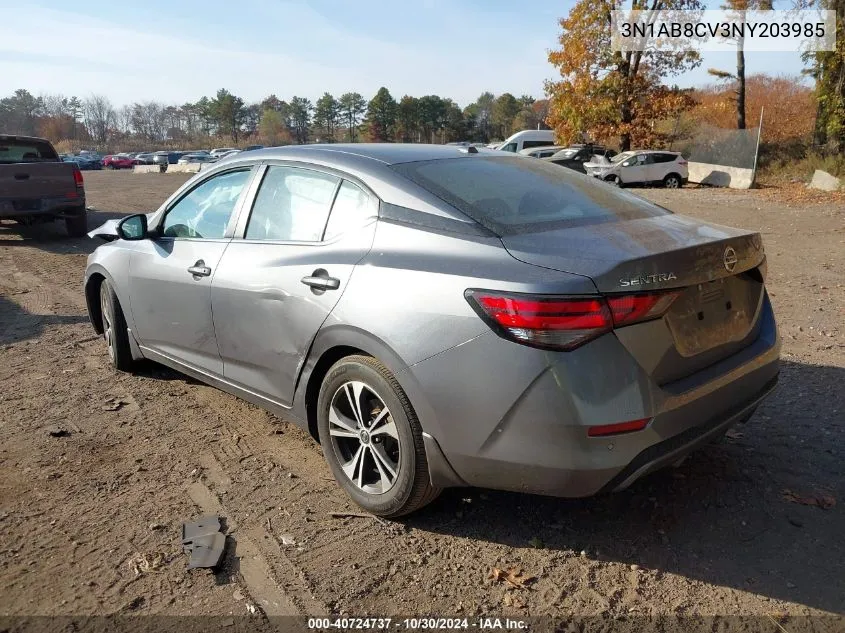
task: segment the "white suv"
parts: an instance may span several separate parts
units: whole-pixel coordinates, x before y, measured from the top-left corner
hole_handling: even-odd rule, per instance
[[[688,167],[687,162],[680,153],[664,151],[641,150],[624,152],[612,158],[609,163],[587,162],[584,166],[587,174],[621,186],[632,184],[661,184],[668,188],[679,188],[688,182]]]

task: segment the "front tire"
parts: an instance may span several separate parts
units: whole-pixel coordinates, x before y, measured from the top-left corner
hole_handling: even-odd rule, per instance
[[[87,233],[88,226],[87,223],[87,211],[84,207],[65,219],[66,230],[71,237],[84,237]]]
[[[127,324],[117,297],[108,280],[103,279],[100,286],[100,304],[103,336],[107,346],[110,360],[113,367],[120,371],[131,371],[133,361],[128,336]]]
[[[431,486],[420,424],[406,395],[390,371],[373,358],[365,356],[350,356],[341,360],[330,369],[323,382],[318,399],[318,428],[320,441],[325,458],[336,480],[357,505],[374,514],[383,517],[396,517],[408,514],[425,506],[439,495],[440,489]]]
[[[612,185],[617,187],[621,187],[622,183],[619,177],[617,176],[610,176],[606,178],[605,177],[605,181]]]

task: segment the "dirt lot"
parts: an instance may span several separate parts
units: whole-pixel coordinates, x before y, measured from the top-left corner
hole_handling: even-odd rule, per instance
[[[654,475],[621,494],[589,500],[571,501],[471,489],[448,491],[425,512],[395,523],[357,516],[334,518],[332,512],[356,512],[332,480],[317,445],[305,433],[255,407],[162,367],[147,364],[135,375],[116,374],[108,365],[106,350],[87,322],[81,283],[87,254],[97,245],[93,240],[67,240],[61,225],[25,229],[6,223],[0,234],[0,614],[245,614],[255,606],[268,615],[299,613],[501,615],[580,614],[845,614],[845,328],[845,204],[831,197],[796,205],[769,191],[740,192],[686,189],[678,191],[643,190],[639,192],[674,210],[713,221],[761,230],[768,253],[771,291],[784,341],[784,360],[779,389],[733,437],[693,455],[679,469]],[[180,175],[85,172],[93,227],[105,219],[154,208],[185,179]],[[178,531],[182,521],[213,510],[225,515],[231,545],[223,572],[187,571]],[[511,591],[487,578],[493,567],[518,567],[537,579],[528,589]],[[826,498],[827,508],[788,501],[783,490]]]

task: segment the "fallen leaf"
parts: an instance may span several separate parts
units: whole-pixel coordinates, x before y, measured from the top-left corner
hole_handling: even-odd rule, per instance
[[[740,439],[744,437],[744,434],[733,429],[729,429],[725,434],[725,437],[729,439]]]
[[[834,497],[830,495],[818,495],[804,496],[796,493],[788,489],[783,489],[783,498],[787,501],[803,505],[814,506],[824,509],[828,509],[833,507],[836,505],[836,501]]]
[[[163,553],[157,552],[158,553],[146,554],[136,553],[128,562],[129,568],[138,576],[145,572],[158,571],[166,562],[166,558]]]
[[[504,570],[494,567],[491,570],[489,577],[496,582],[505,582],[515,588],[521,589],[535,580],[535,578],[530,576],[526,576],[522,571],[517,568],[511,568]]]

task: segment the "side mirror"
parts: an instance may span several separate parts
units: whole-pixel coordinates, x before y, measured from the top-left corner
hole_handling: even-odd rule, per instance
[[[117,232],[120,238],[129,241],[145,239],[148,235],[147,224],[147,217],[143,214],[135,214],[127,217],[120,221],[117,228]]]

